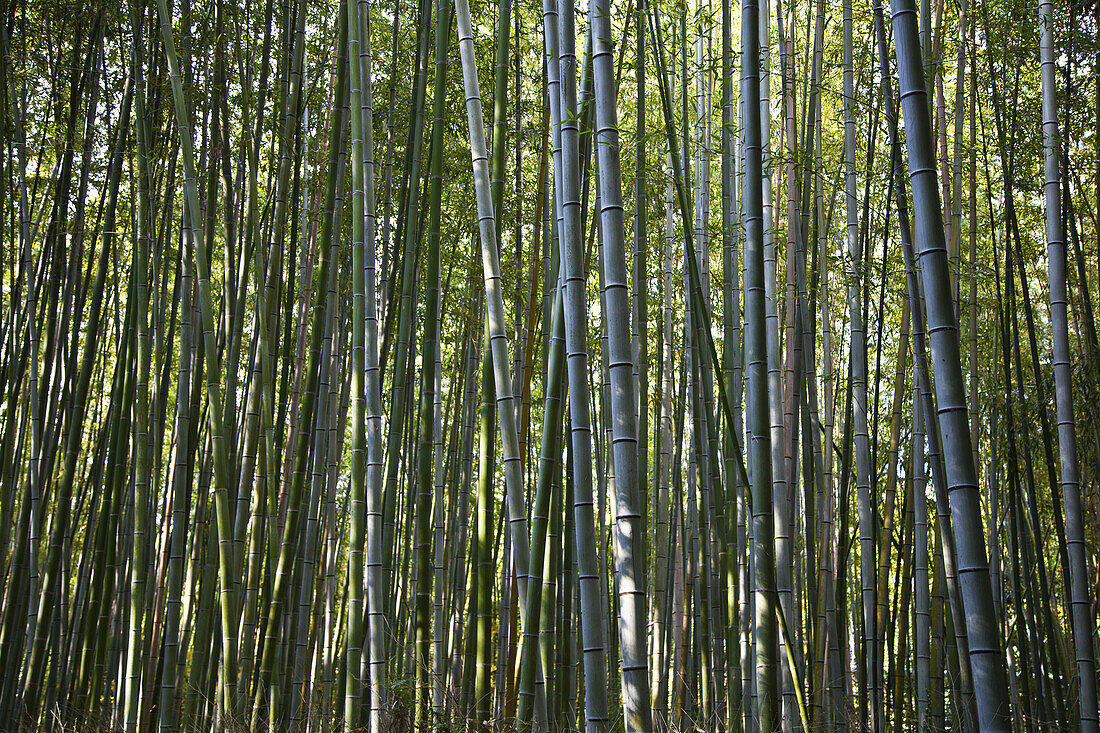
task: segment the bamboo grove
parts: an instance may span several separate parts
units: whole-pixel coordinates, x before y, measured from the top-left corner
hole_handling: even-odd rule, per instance
[[[1096,731],[1100,519],[1100,347],[1093,298],[1100,294],[1100,4],[1080,1],[848,0],[239,0],[4,0],[0,5],[0,300],[0,730],[101,730],[868,731]]]

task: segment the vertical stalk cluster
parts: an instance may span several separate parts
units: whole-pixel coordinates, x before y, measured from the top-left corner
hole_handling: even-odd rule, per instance
[[[1094,145],[1096,49],[1085,31],[1096,21],[1044,0],[1031,16],[1003,3],[871,2],[627,2],[421,0],[413,6],[369,0],[133,2],[50,11],[32,2],[0,17],[0,532],[0,719],[16,727],[155,729],[605,731],[1097,730],[1095,583],[1100,436]],[[1036,38],[1039,53],[997,38]]]

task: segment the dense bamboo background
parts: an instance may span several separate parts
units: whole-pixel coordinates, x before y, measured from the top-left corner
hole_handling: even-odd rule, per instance
[[[1100,351],[1093,300],[1100,277],[1100,3],[937,0],[587,0],[239,0],[4,0],[0,5],[0,513],[0,730],[123,730],[849,731],[1097,731],[1097,600],[1100,595]]]

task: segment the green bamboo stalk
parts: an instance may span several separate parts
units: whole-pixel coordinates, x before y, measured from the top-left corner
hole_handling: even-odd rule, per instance
[[[932,156],[926,96],[916,22],[916,10],[911,0],[899,0],[891,7],[899,67],[902,107],[907,133],[907,142],[922,276],[927,296],[928,322],[934,356],[935,386],[944,447],[953,522],[958,526],[955,533],[970,652],[980,730],[1009,730],[1005,669],[995,617],[981,519],[959,354],[958,329],[951,294],[934,162]]]
[[[367,458],[366,351],[367,294],[364,231],[366,220],[364,200],[364,182],[366,167],[364,162],[363,125],[365,121],[362,73],[361,30],[363,26],[359,3],[345,5],[350,16],[348,24],[348,54],[351,114],[350,127],[350,146],[352,173],[352,275],[353,305],[351,377],[353,407],[351,461],[351,480],[349,502],[349,541],[347,572],[348,603],[346,636],[344,722],[350,730],[360,726],[362,650],[364,639],[364,550],[366,530],[366,462]]]
[[[417,581],[415,590],[416,702],[413,719],[419,728],[428,725],[430,711],[439,713],[443,701],[429,695],[429,681],[431,637],[429,611],[432,576],[430,572],[432,543],[430,529],[432,514],[434,419],[434,393],[436,377],[436,351],[439,347],[437,333],[440,326],[440,216],[442,188],[443,120],[446,93],[447,55],[451,22],[450,5],[444,0],[440,0],[436,5],[435,50],[435,66],[432,109],[432,129],[429,146],[430,170],[429,176],[427,250],[424,263],[426,297],[423,346],[421,364],[416,487],[417,491],[415,538],[417,556]]]
[[[635,410],[632,349],[628,324],[629,312],[617,122],[610,36],[610,6],[598,0],[589,8],[593,42],[592,58],[596,101],[596,142],[599,165],[601,201],[601,230],[603,238],[603,265],[610,367],[613,452],[615,467],[616,554],[619,603],[619,624],[624,710],[626,730],[649,730],[652,726],[649,695],[649,681],[644,631],[646,623],[643,509],[638,487],[638,437]]]
[[[193,215],[190,220],[190,236],[192,244],[207,373],[208,417],[212,436],[215,483],[215,503],[219,542],[220,601],[222,621],[222,655],[225,707],[232,716],[240,713],[242,704],[237,695],[237,652],[236,607],[233,589],[233,549],[231,541],[232,526],[228,503],[228,488],[229,478],[223,421],[220,371],[215,340],[208,255],[204,233],[195,223],[197,217]],[[200,211],[195,180],[195,168],[189,111],[182,84],[169,11],[165,0],[158,0],[157,5],[163,45],[172,85],[173,100],[184,168],[184,193],[190,212]]]
[[[606,729],[608,721],[605,679],[606,661],[601,627],[603,622],[596,558],[595,518],[593,513],[591,447],[592,427],[590,413],[586,339],[585,283],[581,246],[580,166],[574,18],[574,6],[570,0],[558,2],[557,24],[560,95],[560,115],[561,157],[555,171],[555,180],[561,179],[560,209],[562,220],[561,240],[563,276],[567,373],[571,438],[569,453],[572,464],[574,538],[577,557],[581,637],[583,648],[584,714],[588,733],[600,733]]]
[[[486,299],[487,320],[490,336],[498,417],[502,441],[506,486],[508,524],[515,555],[517,587],[520,597],[526,597],[530,558],[530,537],[528,532],[527,511],[523,497],[521,460],[505,327],[499,256],[497,250],[496,214],[494,210],[485,144],[484,125],[474,52],[470,13],[467,0],[456,0],[455,8],[471,147]],[[545,720],[545,697],[539,690],[536,695],[536,714],[540,720]],[[520,605],[521,618],[526,614],[525,606]]]
[[[745,99],[743,124],[745,131],[745,174],[742,200],[745,231],[744,255],[746,276],[745,289],[745,342],[748,388],[748,428],[751,442],[749,454],[752,494],[754,581],[754,613],[757,709],[759,730],[769,732],[779,729],[779,693],[777,685],[777,636],[774,611],[775,561],[773,544],[771,435],[768,429],[767,396],[767,343],[765,319],[764,230],[764,178],[761,154],[763,135],[761,94],[760,43],[760,10],[756,0],[742,0],[741,13],[742,92]]]
[[[1083,528],[1081,520],[1079,476],[1072,393],[1072,380],[1067,315],[1066,257],[1063,224],[1061,220],[1061,183],[1058,146],[1059,135],[1055,81],[1055,54],[1052,4],[1047,0],[1040,0],[1039,7],[1044,159],[1044,185],[1049,292],[1054,350],[1055,396],[1058,426],[1059,456],[1066,529],[1066,544],[1070,554],[1069,592],[1078,681],[1079,725],[1083,731],[1099,730],[1093,638],[1095,625],[1090,613]]]

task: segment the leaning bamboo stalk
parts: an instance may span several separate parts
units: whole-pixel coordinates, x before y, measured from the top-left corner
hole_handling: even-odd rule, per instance
[[[215,485],[215,505],[219,538],[220,594],[222,625],[222,661],[224,669],[225,703],[231,714],[240,713],[242,704],[237,695],[237,651],[236,606],[233,591],[233,548],[231,540],[232,527],[227,492],[229,479],[222,410],[220,370],[215,339],[208,255],[203,230],[195,224],[197,216],[193,213],[189,224],[195,267],[207,378],[208,417],[212,438]],[[172,29],[171,16],[165,0],[158,0],[157,4],[163,45],[170,74],[174,106],[184,168],[184,193],[190,212],[200,211],[195,176],[195,165],[189,111],[183,88]]]
[[[1049,0],[1040,0],[1039,6],[1044,160],[1044,185],[1049,292],[1054,353],[1055,397],[1058,424],[1059,456],[1066,529],[1066,542],[1070,557],[1069,593],[1076,658],[1080,715],[1079,722],[1082,731],[1095,731],[1099,729],[1093,640],[1095,625],[1090,609],[1083,527],[1081,520],[1080,487],[1073,405],[1072,376],[1067,313],[1066,256],[1063,224],[1061,220],[1061,182],[1059,161],[1057,99],[1055,84],[1055,61],[1053,7]]]
[[[573,485],[573,530],[577,561],[581,640],[583,647],[584,714],[588,733],[599,733],[607,728],[607,693],[605,685],[606,660],[602,633],[603,613],[596,555],[596,540],[592,490],[592,429],[586,336],[585,282],[582,249],[581,172],[578,115],[574,17],[574,4],[569,0],[562,0],[558,4],[556,36],[559,71],[559,89],[561,154],[555,167],[555,179],[560,181],[561,250],[562,254],[567,378],[569,395],[571,476]]]
[[[138,728],[140,684],[140,656],[147,640],[143,639],[143,624],[146,607],[145,591],[147,568],[145,540],[150,516],[147,511],[149,480],[149,418],[148,413],[149,391],[148,386],[150,362],[148,330],[148,318],[149,214],[146,187],[148,183],[148,160],[144,113],[144,89],[138,89],[138,117],[135,124],[138,156],[136,196],[138,200],[137,232],[134,259],[135,294],[137,298],[135,319],[136,331],[136,382],[134,413],[134,467],[133,550],[131,570],[130,635],[127,651],[126,725],[130,732]],[[141,44],[136,42],[135,47],[140,53]],[[141,33],[135,27],[135,36]]]
[[[369,0],[357,0],[360,25],[360,58],[363,105],[364,229],[365,304],[364,365],[366,444],[366,569],[368,656],[371,730],[378,730],[383,726],[387,707],[385,618],[382,598],[384,578],[383,555],[382,439],[381,376],[379,365],[378,325],[380,317],[377,299],[376,212],[374,177],[374,162],[373,108],[371,100],[371,72]]]
[[[430,572],[432,541],[430,528],[432,523],[433,449],[435,438],[434,400],[440,312],[440,215],[442,190],[443,124],[447,74],[447,53],[451,21],[451,7],[446,0],[436,2],[435,67],[432,108],[432,127],[429,145],[428,239],[424,267],[426,296],[423,345],[421,363],[417,458],[415,543],[417,571],[415,591],[416,705],[414,713],[416,724],[421,727],[428,723],[430,711],[438,716],[442,709],[441,694],[429,694],[429,682],[431,637],[429,611],[432,576]]]
[[[526,597],[530,558],[527,511],[523,497],[521,460],[515,410],[513,404],[508,347],[505,326],[496,225],[489,176],[483,117],[474,51],[470,12],[467,0],[456,0],[455,11],[470,138],[486,298],[487,321],[490,337],[498,417],[500,423],[506,484],[509,531],[512,537],[519,597]],[[545,696],[536,694],[537,713],[544,721]],[[521,605],[521,617],[527,612]]]
[[[727,728],[734,729],[741,723],[739,710],[743,708],[744,688],[741,674],[742,652],[739,636],[744,632],[741,614],[744,596],[739,584],[743,554],[741,536],[744,523],[744,484],[736,471],[734,443],[741,440],[741,309],[738,267],[740,242],[738,189],[739,179],[739,148],[736,129],[738,93],[734,76],[733,13],[731,0],[722,0],[722,84],[721,151],[721,191],[723,258],[723,380],[732,392],[733,414],[727,425],[723,447],[727,480],[725,517],[727,542],[732,541],[733,559],[727,559],[725,583],[726,589],[726,694]]]
[[[363,25],[358,2],[346,4],[346,10],[351,16],[348,23],[348,55],[351,111],[350,146],[352,173],[352,330],[351,389],[353,410],[352,421],[351,471],[349,506],[349,548],[347,568],[347,584],[346,673],[344,711],[344,724],[353,729],[359,726],[360,712],[362,653],[364,634],[364,550],[366,530],[366,462],[367,458],[366,393],[366,292],[364,180],[366,171],[364,161],[363,126],[365,122],[360,33]]]
[[[868,432],[866,374],[867,367],[866,336],[863,326],[859,264],[863,258],[856,219],[856,195],[853,48],[853,24],[851,2],[844,4],[844,74],[845,122],[844,126],[847,264],[849,313],[851,336],[851,362],[854,409],[857,501],[859,514],[861,599],[863,629],[866,687],[863,697],[863,713],[870,716],[873,731],[881,730],[882,722],[878,683],[879,669],[877,663],[878,648],[875,624],[875,604],[874,597],[876,561],[874,515],[871,503],[871,458]]]
[[[277,719],[280,700],[271,688],[282,625],[291,621],[287,599],[295,572],[299,527],[303,506],[308,498],[303,496],[307,470],[311,463],[310,438],[314,419],[319,412],[319,388],[323,363],[322,352],[331,317],[328,312],[330,277],[330,269],[339,266],[333,259],[340,252],[333,244],[337,191],[342,190],[345,137],[346,106],[340,103],[347,94],[348,65],[337,63],[335,77],[335,98],[338,102],[332,112],[323,207],[319,215],[320,233],[315,241],[321,255],[315,279],[323,285],[317,288],[312,318],[308,356],[298,374],[306,385],[300,408],[303,424],[299,426],[287,454],[289,465],[285,468],[286,508],[280,539],[273,533],[272,541],[278,543],[279,550],[273,559],[275,567],[265,625],[263,652],[253,695],[252,725],[257,726],[264,713],[265,700],[272,706],[267,715]],[[343,40],[346,30],[347,14],[341,12],[339,42]],[[298,346],[300,354],[304,344],[304,328]],[[343,47],[337,46],[337,55],[347,53]],[[275,691],[281,686],[276,681]]]
[[[772,512],[772,453],[766,383],[768,370],[764,259],[764,207],[765,179],[762,161],[764,106],[761,102],[760,35],[760,10],[756,0],[742,0],[742,88],[744,97],[745,169],[743,196],[745,236],[744,258],[745,268],[746,371],[749,383],[748,418],[751,446],[749,456],[752,473],[753,555],[754,562],[755,610],[754,614],[757,710],[760,731],[770,732],[779,728],[779,698],[777,684],[777,634],[773,603],[775,585],[774,530]]]
[[[907,200],[901,174],[901,145],[898,133],[898,122],[890,77],[887,71],[887,44],[881,3],[874,3],[875,28],[878,51],[880,76],[890,134],[892,165],[896,182],[894,189],[903,255],[906,265],[907,297],[909,301],[912,327],[912,347],[916,381],[920,391],[930,467],[937,500],[938,527],[937,564],[945,582],[956,639],[958,674],[958,687],[960,718],[964,726],[972,726],[978,716],[974,706],[972,675],[962,597],[956,567],[956,544],[949,509],[940,429],[935,429],[935,405],[929,373],[922,292],[916,270]],[[940,629],[942,621],[932,623],[934,629]],[[935,597],[942,600],[942,588]],[[934,609],[940,613],[942,602]],[[933,725],[939,717],[933,713]]]
[[[610,7],[606,0],[598,0],[589,7],[593,41],[592,60],[595,85],[596,139],[599,166],[603,246],[604,296],[607,304],[606,323],[608,335],[613,444],[612,454],[615,466],[616,553],[618,576],[620,649],[622,665],[623,700],[626,730],[648,730],[652,727],[644,628],[646,623],[643,516],[638,485],[638,439],[635,409],[632,349],[629,328],[629,309],[617,120],[612,62]]]
[[[1009,730],[1006,676],[992,598],[976,481],[959,355],[958,330],[950,284],[936,176],[914,4],[911,0],[895,0],[891,8],[899,68],[902,106],[907,132],[907,145],[922,276],[926,293],[930,339],[934,356],[935,386],[947,468],[946,482],[949,490],[962,589],[967,610],[966,619],[980,730]]]

